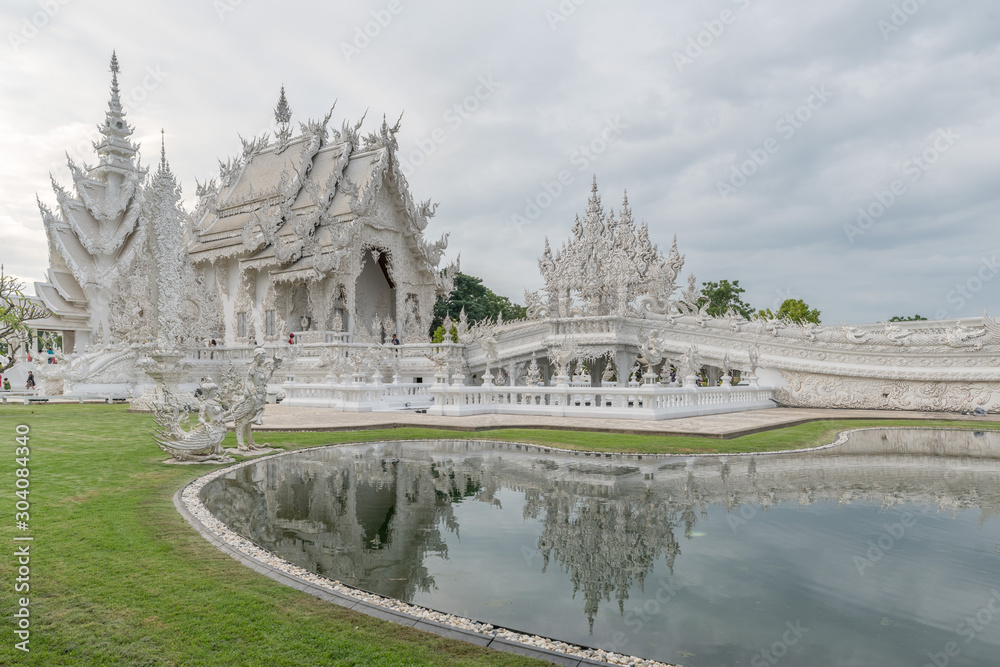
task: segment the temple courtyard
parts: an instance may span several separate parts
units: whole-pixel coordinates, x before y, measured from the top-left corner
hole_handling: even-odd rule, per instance
[[[165,455],[150,444],[151,416],[120,405],[49,404],[28,406],[8,405],[0,409],[0,427],[13,438],[17,424],[30,428],[31,502],[31,613],[34,620],[31,649],[38,664],[223,665],[237,664],[522,665],[547,664],[527,656],[491,650],[439,634],[424,632],[341,607],[309,594],[307,585],[288,586],[239,563],[191,528],[174,505],[179,490],[218,465],[163,466]],[[432,439],[498,441],[589,452],[677,453],[684,462],[694,453],[761,452],[812,447],[832,442],[840,430],[876,427],[931,427],[987,432],[1000,429],[997,417],[975,418],[959,414],[780,409],[652,423],[615,421],[608,423],[494,415],[465,418],[436,417],[425,415],[349,414],[268,405],[258,440],[288,451],[333,444]],[[17,564],[8,558],[0,563],[0,576],[13,581]],[[0,662],[8,662],[14,651],[8,642],[0,648]],[[12,525],[4,525],[0,533],[7,542],[18,534]],[[531,648],[502,646],[498,641],[493,646],[532,654]],[[591,646],[610,643],[610,637],[594,636]],[[562,659],[559,664],[596,664],[578,659]],[[229,433],[223,446],[235,447],[234,433]],[[542,650],[535,656],[555,660]]]
[[[902,420],[961,421],[971,423],[1000,423],[1000,413],[981,416],[933,412],[907,412],[903,414],[897,411],[802,408],[780,408],[665,420],[608,420],[581,418],[558,418],[528,415],[482,415],[466,417],[449,417],[408,412],[388,413],[356,413],[334,412],[324,409],[270,404],[266,407],[259,431],[351,431],[368,429],[414,427],[467,431],[480,431],[496,429],[551,429],[567,431],[586,431],[594,433],[650,435],[728,439],[823,420]]]

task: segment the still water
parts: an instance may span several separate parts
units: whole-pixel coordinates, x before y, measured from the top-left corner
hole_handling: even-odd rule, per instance
[[[273,457],[230,473],[205,486],[201,498],[217,517],[246,538],[304,568],[362,589],[517,630],[694,667],[745,665],[922,667],[1000,665],[1000,435],[954,431],[878,430],[854,434],[845,446],[805,454],[687,458],[577,456],[531,446],[465,441],[382,443],[328,448]]]

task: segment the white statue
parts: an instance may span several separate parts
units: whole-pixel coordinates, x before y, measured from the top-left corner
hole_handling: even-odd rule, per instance
[[[254,442],[252,434],[252,425],[260,422],[266,404],[267,386],[276,368],[281,365],[281,359],[268,357],[266,350],[258,347],[254,352],[253,361],[248,369],[246,378],[242,388],[242,394],[235,399],[226,418],[234,420],[238,447],[241,452],[258,451],[265,448],[259,446]]]
[[[533,351],[530,363],[527,369],[525,382],[527,386],[540,386],[542,378],[541,374],[534,351]]]
[[[183,424],[188,421],[187,406],[174,394],[167,392],[168,400],[153,405],[154,416],[158,427],[152,434],[160,449],[169,454],[176,460],[190,462],[232,462],[230,458],[224,456],[221,444],[226,434],[226,415],[218,399],[218,385],[210,382],[200,385],[201,393],[198,412],[198,426],[188,431],[183,430]]]

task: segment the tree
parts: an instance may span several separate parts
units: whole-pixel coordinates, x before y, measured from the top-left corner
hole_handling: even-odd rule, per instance
[[[817,309],[810,309],[808,305],[801,299],[786,299],[781,305],[777,313],[773,313],[770,309],[758,310],[757,317],[761,319],[782,319],[799,324],[803,324],[808,322],[820,324],[820,311]]]
[[[485,320],[491,320],[502,314],[504,320],[511,320],[525,317],[526,311],[524,307],[511,302],[508,297],[497,295],[484,285],[482,279],[462,273],[456,273],[453,290],[448,298],[439,297],[434,307],[433,318],[430,329],[432,333],[441,325],[446,315],[456,320],[464,307],[469,325]]]
[[[739,286],[739,280],[729,281],[724,279],[718,282],[704,282],[702,290],[703,297],[698,303],[699,308],[708,303],[707,314],[717,317],[723,316],[731,309],[746,319],[752,319],[754,312],[754,308],[742,300],[741,296],[746,290]]]
[[[892,322],[923,321],[925,321],[928,319],[918,314],[911,317],[907,316],[894,316],[887,321]]]
[[[432,343],[440,343],[445,342],[445,338],[447,337],[449,342],[458,343],[458,331],[456,326],[452,325],[450,331],[446,332],[443,326],[438,326],[434,331],[432,335]]]
[[[3,267],[0,265],[0,343],[9,356],[5,362],[0,363],[0,373],[7,370],[14,365],[14,356],[12,352],[29,336],[30,330],[26,323],[30,321],[48,317],[51,313],[43,306],[26,296],[23,291],[23,285],[14,278],[3,273]]]

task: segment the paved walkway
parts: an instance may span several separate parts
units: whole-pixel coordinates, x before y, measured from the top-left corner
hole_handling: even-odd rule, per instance
[[[486,415],[463,417],[447,417],[407,412],[383,412],[347,413],[318,408],[267,405],[264,413],[262,426],[255,427],[256,431],[276,430],[295,431],[347,431],[386,428],[413,427],[475,431],[517,428],[537,428],[559,430],[580,430],[619,433],[730,438],[822,419],[880,419],[955,420],[989,422],[1000,422],[1000,414],[977,417],[953,413],[785,408],[777,408],[735,413],[657,421],[639,420],[612,420],[510,415]]]

